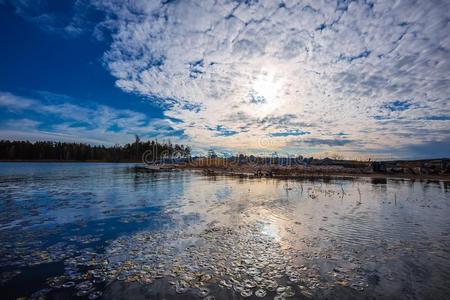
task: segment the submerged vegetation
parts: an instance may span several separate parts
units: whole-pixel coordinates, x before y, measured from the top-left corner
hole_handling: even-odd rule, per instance
[[[34,164],[4,163],[0,171],[0,201],[4,208],[0,215],[0,292],[4,299],[215,299],[373,299],[396,298],[401,295],[409,299],[446,299],[449,294],[448,279],[449,252],[445,250],[449,243],[449,201],[450,183],[386,179],[382,181],[358,178],[353,180],[277,180],[272,178],[253,180],[224,176],[206,177],[196,172],[142,172],[128,164]]]

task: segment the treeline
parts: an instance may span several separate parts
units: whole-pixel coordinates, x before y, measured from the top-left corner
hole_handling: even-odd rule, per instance
[[[156,141],[149,141],[143,142],[136,136],[135,142],[122,145],[117,145],[109,147],[92,145],[80,143],[71,143],[47,141],[39,141],[35,142],[23,141],[16,141],[0,140],[0,160],[46,160],[69,161],[93,161],[116,162],[141,162],[144,156],[151,157],[151,159],[161,159],[169,157],[189,157],[192,149],[188,146],[168,143],[160,143]]]

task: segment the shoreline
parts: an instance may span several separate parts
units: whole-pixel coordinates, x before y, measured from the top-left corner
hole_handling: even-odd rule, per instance
[[[298,173],[295,169],[291,170],[284,170],[283,174],[278,173],[275,171],[269,176],[256,174],[247,170],[226,170],[218,168],[204,167],[195,167],[173,165],[170,167],[167,166],[159,169],[147,166],[141,167],[144,169],[151,172],[178,171],[183,170],[187,170],[199,172],[206,176],[224,176],[237,177],[249,179],[257,179],[262,178],[271,179],[310,179],[324,179],[328,180],[339,179],[346,179],[351,180],[359,178],[366,178],[374,180],[394,179],[395,180],[426,180],[450,182],[450,175],[444,174],[439,175],[427,174],[399,174],[356,172],[351,173],[335,171],[323,172],[316,170],[314,170]]]
[[[343,172],[332,170],[304,170],[292,169],[286,168],[277,170],[275,169],[271,175],[263,174],[257,175],[254,171],[249,170],[248,166],[245,166],[231,170],[216,167],[198,166],[192,166],[173,164],[168,164],[163,167],[153,168],[140,161],[83,161],[75,160],[71,161],[67,160],[0,160],[0,163],[94,163],[117,164],[139,164],[143,167],[137,166],[143,170],[154,172],[159,172],[179,170],[188,170],[201,172],[206,176],[224,176],[237,177],[251,179],[263,178],[284,179],[325,179],[329,180],[336,179],[349,179],[364,178],[375,179],[422,180],[429,180],[450,182],[450,174],[440,174],[436,175],[432,174],[404,174],[398,173],[394,174],[374,172],[373,173],[363,172]],[[277,173],[277,171],[282,171],[282,173]]]
[[[91,160],[87,161],[73,160],[0,160],[0,163],[116,163],[120,164],[125,163],[130,163],[143,164],[142,161],[111,161]]]
[[[420,175],[398,174],[369,173],[352,174],[346,173],[342,173],[334,172],[336,173],[319,174],[309,173],[284,175],[286,174],[276,174],[272,176],[255,176],[254,174],[248,173],[230,172],[223,171],[212,174],[204,174],[207,176],[226,176],[241,177],[251,179],[265,178],[270,179],[270,178],[277,179],[331,179],[355,179],[359,178],[378,179],[385,179],[408,180],[423,180],[442,181],[446,181],[450,182],[450,176],[434,175]],[[195,168],[190,170],[196,170]]]

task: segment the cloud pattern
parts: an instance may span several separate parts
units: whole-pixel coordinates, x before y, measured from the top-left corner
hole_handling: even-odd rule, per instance
[[[5,92],[0,92],[0,109],[9,116],[0,121],[0,139],[14,140],[19,139],[36,141],[41,140],[53,140],[108,145],[129,143],[137,133],[141,138],[150,138],[162,140],[170,139],[176,142],[183,136],[182,132],[173,128],[173,121],[164,119],[150,119],[143,113],[125,109],[118,109],[93,103],[80,104],[78,100],[67,96],[45,92],[41,92],[34,98],[24,97]]]
[[[450,2],[443,0],[422,1],[418,0],[309,0],[304,1],[212,0],[183,1],[111,0],[75,0],[70,18],[58,28],[46,12],[37,12],[39,7],[26,0],[15,3],[17,13],[53,31],[70,34],[90,30],[94,36],[112,44],[102,58],[105,66],[116,79],[116,86],[125,91],[142,95],[164,107],[166,116],[174,129],[184,133],[185,140],[195,147],[206,149],[212,146],[233,151],[260,151],[317,152],[334,150],[351,155],[365,154],[374,157],[418,157],[437,147],[450,146]],[[92,7],[103,20],[95,26],[87,16],[92,14]]]
[[[312,146],[325,150],[333,147],[355,153],[382,153],[385,148],[394,149],[390,155],[397,156],[394,145],[411,146],[425,145],[448,139],[450,108],[450,3],[446,1],[416,1],[412,0],[380,1],[328,1],[322,0],[302,1],[131,1],[97,0],[95,6],[106,13],[108,26],[112,33],[112,43],[103,60],[113,76],[117,78],[116,85],[126,91],[148,96],[158,96],[167,107],[166,116],[179,119],[178,128],[184,130],[191,142],[200,147],[214,146],[237,150],[268,148],[260,141],[270,137],[272,149],[306,149]]]

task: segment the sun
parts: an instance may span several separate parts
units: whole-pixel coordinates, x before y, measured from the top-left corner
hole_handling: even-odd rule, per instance
[[[264,113],[268,113],[276,109],[280,104],[280,93],[282,86],[282,79],[278,77],[272,72],[265,72],[257,76],[257,77],[252,84],[249,93],[250,99],[250,103],[254,105],[256,110]]]

